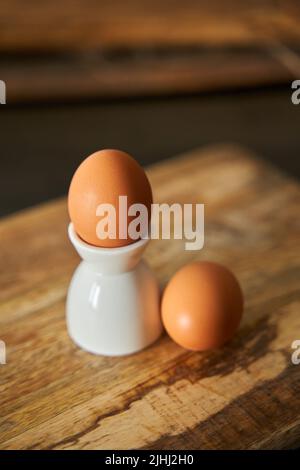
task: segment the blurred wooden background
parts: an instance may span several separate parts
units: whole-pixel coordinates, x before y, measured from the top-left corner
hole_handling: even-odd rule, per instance
[[[84,0],[55,2],[48,0],[42,2],[14,0],[2,0],[0,6],[0,77],[8,83],[8,99],[9,103],[83,98],[158,95],[217,90],[238,87],[258,86],[287,82],[300,72],[300,60],[297,55],[300,45],[300,0],[257,1],[251,0],[206,1],[198,0],[102,0],[98,1]]]
[[[26,2],[26,8],[22,0],[1,0],[1,50],[34,50],[79,51],[99,48],[149,46],[158,45],[162,46],[187,45],[257,45],[266,44],[273,40],[287,40],[291,42],[300,41],[299,20],[300,6],[298,0],[228,0],[224,2],[220,0],[186,0],[182,1],[174,0],[101,0],[97,1],[89,0],[63,0],[59,2],[48,0],[41,2],[30,0]]]
[[[217,142],[237,142],[273,162],[291,174],[300,176],[300,108],[291,104],[291,81],[300,77],[300,0],[209,0],[80,0],[42,1],[0,0],[0,78],[7,84],[7,105],[1,108],[0,119],[1,162],[0,183],[0,216],[66,193],[72,173],[83,158],[97,149],[108,147],[120,148],[133,154],[142,164],[146,165],[192,148]]]

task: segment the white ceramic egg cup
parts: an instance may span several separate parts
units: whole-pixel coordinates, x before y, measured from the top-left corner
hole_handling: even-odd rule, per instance
[[[118,248],[106,248],[96,247],[88,244],[78,237],[71,222],[68,229],[69,239],[83,260],[75,271],[68,290],[66,311],[68,332],[75,343],[88,352],[109,356],[119,356],[134,353],[146,347],[159,338],[162,332],[162,325],[160,315],[160,299],[159,286],[155,276],[141,257],[150,239],[143,239],[126,246]]]

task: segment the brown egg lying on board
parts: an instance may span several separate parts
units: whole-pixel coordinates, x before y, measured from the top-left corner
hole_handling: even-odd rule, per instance
[[[86,242],[93,245],[110,248],[124,246],[137,241],[129,237],[119,236],[119,218],[124,212],[119,210],[119,196],[127,196],[127,206],[129,207],[133,204],[144,204],[147,208],[150,222],[151,213],[152,195],[151,187],[143,168],[129,155],[123,151],[109,149],[96,152],[84,160],[76,171],[71,182],[68,198],[68,207],[70,218],[73,223],[76,233]],[[116,209],[116,239],[108,238],[99,239],[97,232],[97,225],[100,219],[96,209],[102,204],[110,204]],[[128,216],[126,211],[124,223],[127,229],[130,222],[134,217]]]
[[[233,274],[225,267],[213,262],[193,262],[181,268],[170,280],[163,294],[162,303],[162,319],[167,332],[174,341],[185,348],[197,351],[207,350],[220,347],[233,336],[239,325],[243,310],[243,295],[239,283]]]

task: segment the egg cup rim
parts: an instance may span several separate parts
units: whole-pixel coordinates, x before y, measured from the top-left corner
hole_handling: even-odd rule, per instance
[[[68,234],[71,241],[73,245],[83,249],[87,251],[92,254],[103,254],[112,255],[112,253],[117,254],[126,254],[134,251],[138,249],[143,247],[149,243],[150,238],[143,238],[126,245],[119,247],[100,247],[90,244],[86,242],[79,236],[75,230],[73,222],[70,222],[68,226]]]

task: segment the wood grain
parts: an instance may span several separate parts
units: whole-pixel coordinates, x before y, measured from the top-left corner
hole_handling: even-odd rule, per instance
[[[281,0],[274,2],[263,0],[259,2],[231,0],[227,1],[180,0],[124,0],[95,2],[90,0],[80,0],[73,2],[62,0],[59,6],[49,0],[42,2],[26,1],[26,15],[22,0],[2,0],[0,6],[0,78],[7,83],[7,103],[77,99],[139,96],[207,91],[238,87],[261,86],[292,81],[299,77],[300,7],[298,0]],[[198,54],[190,54],[191,49],[196,50]]]
[[[199,252],[185,252],[182,241],[152,241],[146,256],[163,286],[178,267],[193,259],[211,259],[228,265],[240,279],[246,299],[245,313],[241,327],[235,339],[222,349],[207,353],[194,353],[181,349],[165,335],[155,344],[139,354],[122,358],[95,357],[76,348],[67,336],[64,314],[66,289],[73,271],[79,260],[66,237],[67,217],[65,200],[58,200],[4,219],[0,223],[1,252],[0,293],[0,338],[7,343],[7,364],[0,367],[0,448],[5,449],[131,449],[289,448],[300,444],[300,367],[291,363],[291,342],[300,338],[299,249],[299,217],[300,189],[296,183],[255,158],[244,150],[234,146],[219,146],[194,152],[150,167],[148,171],[153,187],[156,201],[175,202],[204,202],[206,206],[206,240],[204,249]]]
[[[90,0],[80,0],[73,2],[66,0],[61,1],[58,8],[56,3],[49,0],[43,2],[27,1],[25,13],[23,1],[19,0],[2,0],[0,8],[0,51],[67,51],[73,51],[102,48],[165,45],[222,45],[261,44],[275,39],[291,43],[299,42],[300,35],[299,26],[300,7],[298,0],[280,0],[273,2],[262,0],[258,2],[233,0],[222,2],[218,0],[187,0],[183,2],[176,0],[120,0],[112,2],[108,0],[97,2]]]
[[[290,82],[298,76],[295,70],[288,67],[286,62],[282,63],[282,56],[278,52],[278,48],[268,49],[256,48],[232,50],[209,48],[211,49],[178,50],[166,52],[135,50],[127,54],[119,54],[113,59],[100,54],[82,54],[59,57],[46,56],[42,61],[39,57],[4,59],[0,62],[1,77],[7,84],[7,100],[8,104],[42,101],[101,98],[110,98],[185,93],[190,93],[267,85]],[[300,73],[300,65],[296,68]]]

